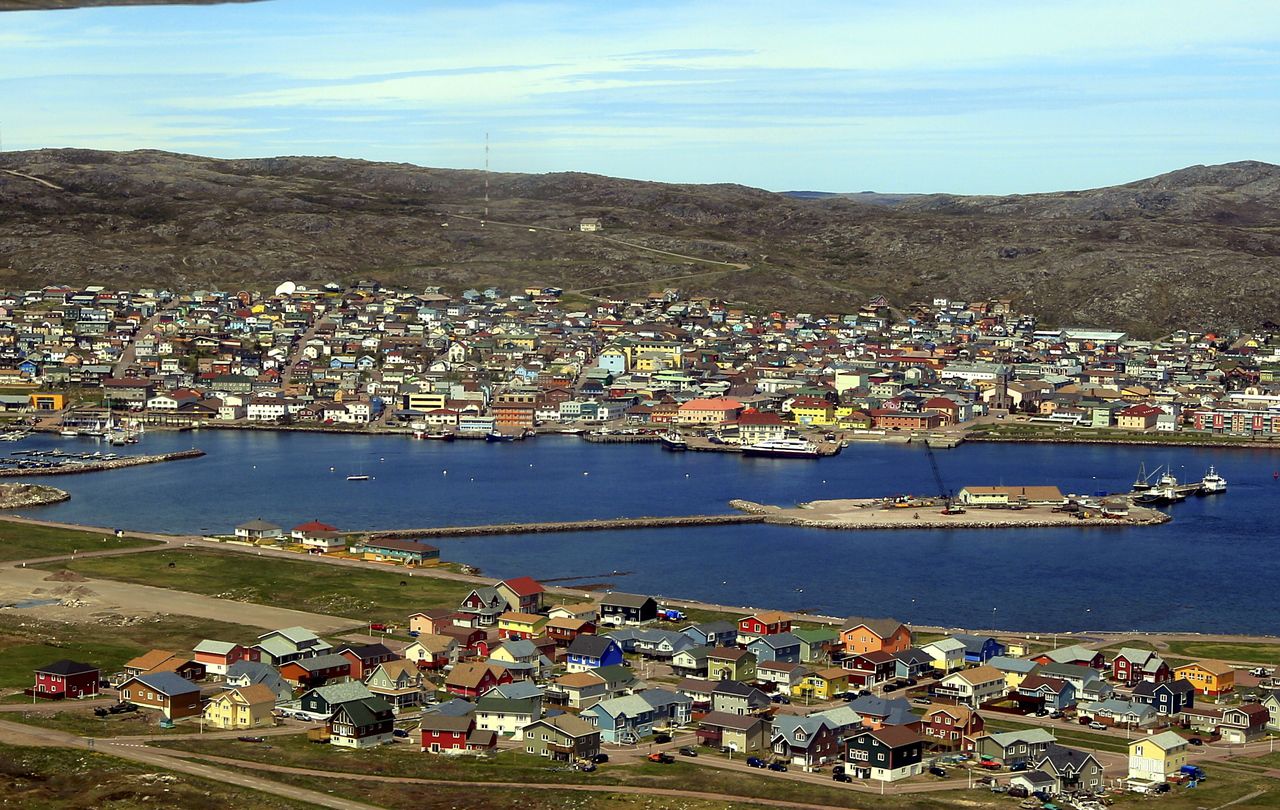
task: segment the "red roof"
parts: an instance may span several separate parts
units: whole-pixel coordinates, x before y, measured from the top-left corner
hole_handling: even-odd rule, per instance
[[[783,425],[785,424],[777,413],[771,412],[767,412],[748,411],[739,415],[737,422],[741,425]]]
[[[295,526],[292,531],[299,532],[315,532],[319,531],[328,532],[336,532],[339,530],[335,527],[316,520],[315,520]]]
[[[537,581],[530,577],[525,576],[504,580],[500,583],[507,586],[518,596],[525,597],[543,593],[544,589]]]

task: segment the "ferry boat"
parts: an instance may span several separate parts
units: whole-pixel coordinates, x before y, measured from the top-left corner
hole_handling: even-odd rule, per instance
[[[1215,468],[1211,466],[1206,474],[1201,480],[1198,494],[1203,495],[1218,494],[1226,491],[1227,487],[1227,483],[1225,479],[1217,473]]]
[[[660,440],[663,449],[677,452],[687,450],[688,446],[687,442],[682,435],[675,431],[670,431],[661,435]]]
[[[810,458],[814,459],[819,458],[821,454],[817,445],[810,441],[795,437],[788,437],[777,439],[768,439],[743,447],[743,455],[759,457]]]

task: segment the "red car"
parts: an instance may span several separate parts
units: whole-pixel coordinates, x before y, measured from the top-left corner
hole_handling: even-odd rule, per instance
[[[388,629],[386,624],[381,623],[371,623],[369,626],[371,631],[385,631]]]

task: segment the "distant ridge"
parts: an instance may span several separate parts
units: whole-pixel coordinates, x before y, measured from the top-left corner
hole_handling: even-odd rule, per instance
[[[267,291],[285,279],[303,282],[368,278],[409,286],[552,285],[593,295],[632,294],[669,286],[762,307],[825,312],[852,311],[874,294],[886,294],[900,309],[937,295],[966,300],[1009,298],[1049,323],[1107,326],[1153,336],[1184,326],[1253,326],[1280,316],[1280,166],[1252,161],[1196,166],[1117,186],[1047,194],[990,196],[860,194],[801,197],[735,185],[662,184],[575,173],[490,175],[490,218],[482,226],[482,173],[324,157],[223,160],[155,151],[116,152],[64,149],[0,153],[0,178],[0,287],[39,286],[57,280],[176,288],[254,286]],[[736,265],[705,265],[635,249],[606,238]],[[586,217],[601,219],[602,234],[581,233],[577,225]]]

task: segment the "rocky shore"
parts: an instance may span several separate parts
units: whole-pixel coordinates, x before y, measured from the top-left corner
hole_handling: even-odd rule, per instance
[[[1134,507],[1127,518],[1076,518],[1069,513],[1040,510],[972,510],[961,515],[942,515],[937,507],[894,510],[869,507],[862,502],[819,502],[796,509],[789,509],[736,499],[729,502],[731,507],[747,514],[761,516],[764,523],[836,530],[936,529],[986,529],[1084,527],[1106,527],[1110,528],[1159,525],[1172,519],[1160,511]]]
[[[32,469],[10,469],[0,470],[0,477],[21,477],[67,475],[117,469],[143,465],[201,457],[205,455],[203,450],[191,449],[164,454],[132,456],[108,460],[79,463],[69,463],[59,467]]]
[[[70,494],[63,490],[48,486],[20,483],[0,483],[0,509],[12,509],[46,505],[66,501],[71,498]]]

